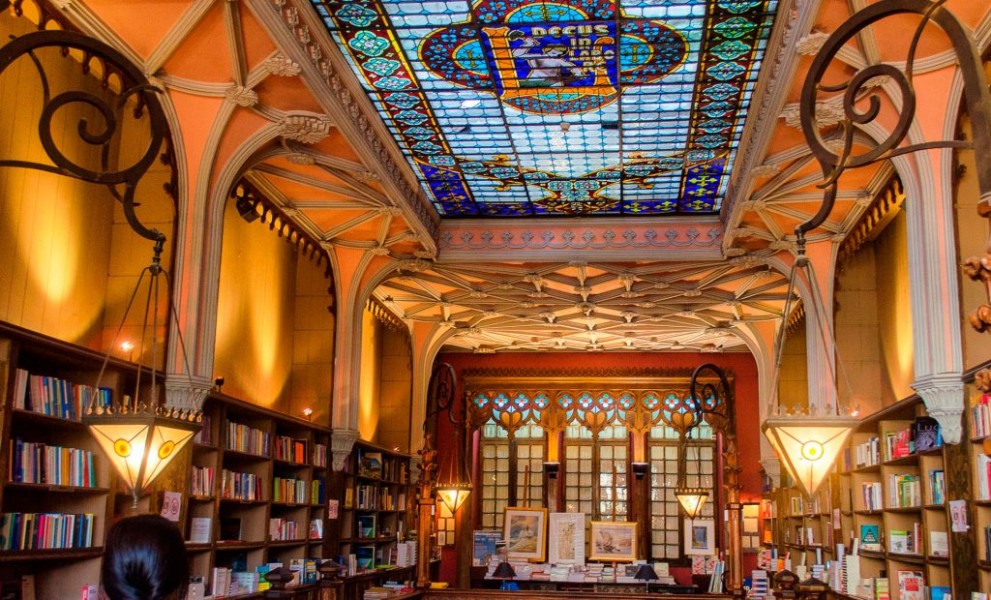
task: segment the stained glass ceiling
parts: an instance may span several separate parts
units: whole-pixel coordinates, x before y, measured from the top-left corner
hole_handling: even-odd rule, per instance
[[[458,0],[423,2],[400,0],[311,0],[437,209],[443,217],[715,214],[720,210],[778,0]]]

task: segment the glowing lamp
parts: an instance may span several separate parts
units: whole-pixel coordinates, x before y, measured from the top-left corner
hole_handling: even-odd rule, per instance
[[[458,481],[453,481],[448,483],[439,483],[436,489],[437,494],[453,516],[457,512],[469,495],[471,491],[472,487],[470,483]]]
[[[853,417],[830,416],[813,417],[803,416],[770,417],[764,424],[762,429],[789,473],[806,497],[811,498],[832,470],[846,443],[859,421]]]
[[[83,419],[89,430],[134,495],[149,485],[168,465],[193,437],[201,425],[194,420],[199,416],[193,412],[185,412],[159,407],[131,412],[126,409],[120,412],[106,410],[87,415]],[[129,403],[126,396],[124,406]]]
[[[689,519],[694,520],[700,516],[708,496],[708,491],[700,488],[677,488],[675,492],[676,497]]]

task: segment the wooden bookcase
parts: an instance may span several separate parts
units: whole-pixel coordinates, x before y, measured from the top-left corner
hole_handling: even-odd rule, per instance
[[[944,447],[915,451],[898,445],[911,439],[911,429],[918,418],[928,417],[921,399],[912,397],[889,407],[864,420],[853,434],[847,450],[838,462],[837,471],[810,503],[794,488],[778,489],[773,495],[780,514],[779,539],[774,540],[778,549],[791,552],[793,565],[804,552],[806,564],[813,565],[817,549],[826,561],[834,557],[836,542],[844,543],[848,554],[854,541],[859,545],[861,579],[888,576],[891,600],[898,600],[898,571],[917,571],[922,573],[928,586],[951,586],[950,558],[938,540],[949,540],[949,524],[945,490]],[[877,537],[876,548],[862,547],[874,531]],[[834,529],[838,515],[841,529]],[[805,538],[798,538],[798,531],[805,532]],[[813,535],[812,543],[807,538],[810,529]],[[981,446],[974,440],[974,448]]]
[[[326,428],[252,405],[214,392],[204,403],[204,429],[192,444],[183,523],[193,576],[203,577],[208,591],[214,567],[243,567],[250,571],[263,564],[279,561],[288,567],[293,559],[322,559],[324,555],[330,430]],[[203,541],[201,519],[209,519],[209,531]],[[212,485],[199,484],[212,479]]]
[[[3,484],[0,488],[0,513],[6,515],[0,554],[0,579],[5,591],[18,589],[22,575],[33,577],[37,596],[43,598],[78,598],[83,585],[98,585],[100,560],[106,528],[113,516],[117,493],[117,476],[86,428],[80,421],[81,401],[74,400],[75,395],[95,386],[104,355],[7,324],[0,324],[0,440],[3,450],[0,454]],[[53,540],[41,541],[37,533],[30,549],[18,549],[22,544],[14,538],[12,514],[41,514],[88,515],[83,519],[74,517],[75,539],[70,548]],[[136,366],[112,359],[99,385],[115,401],[134,380]],[[63,468],[59,474],[41,465],[46,454],[54,460],[56,454]],[[82,524],[91,519],[90,534],[83,534]],[[70,462],[76,462],[77,469],[65,468]],[[50,530],[54,521],[45,517]],[[69,525],[69,518],[63,518],[62,524]]]
[[[973,521],[972,526],[975,537],[977,572],[977,589],[983,591],[991,589],[991,530],[991,456],[991,395],[983,394],[972,383],[967,386],[969,403],[966,421],[971,474],[973,509],[971,514]]]
[[[410,456],[358,440],[347,460],[341,479],[340,537],[337,552],[346,565],[349,555],[355,555],[359,572],[396,563],[397,543],[405,540],[408,536],[412,522],[409,518],[415,491],[410,482]]]

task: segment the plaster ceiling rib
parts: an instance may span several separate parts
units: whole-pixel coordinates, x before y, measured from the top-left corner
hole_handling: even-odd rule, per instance
[[[320,239],[323,241],[338,244],[345,244],[351,247],[365,247],[360,244],[357,245],[353,242],[346,242],[339,238],[346,232],[380,216],[377,212],[369,211],[356,217],[342,222],[336,226],[323,232]],[[374,245],[374,241],[367,241],[369,246]]]
[[[247,72],[242,25],[241,20],[239,2],[229,0],[223,3],[224,9],[224,23],[227,34],[227,41],[232,63],[232,75],[235,86],[244,87]]]
[[[387,206],[387,199],[380,197],[376,197],[367,191],[349,186],[342,186],[310,176],[265,163],[261,163],[254,166],[254,170],[265,173],[271,176],[302,185],[318,190],[341,195],[356,200],[363,207],[367,209],[379,209]]]
[[[208,97],[225,97],[230,86],[228,83],[213,83],[190,79],[164,73],[160,73],[156,78],[168,87],[168,88],[191,94]]]
[[[215,0],[195,0],[176,22],[172,28],[152,51],[144,62],[146,74],[155,74],[162,68],[165,63],[183,43],[186,39],[196,28],[204,17],[215,4]]]
[[[395,200],[410,227],[420,236],[420,243],[429,254],[437,254],[435,238],[439,228],[439,218],[431,203],[426,199],[419,183],[372,106],[351,73],[348,65],[313,10],[300,10],[297,6],[269,0],[243,0],[278,47],[301,66],[301,75],[326,113],[351,115],[339,127],[355,151],[380,179],[388,197]]]
[[[321,230],[302,212],[297,210],[291,201],[282,193],[280,189],[265,178],[251,171],[247,171],[244,176],[256,189],[285,213],[287,218],[292,211],[291,220],[315,240],[321,240]]]

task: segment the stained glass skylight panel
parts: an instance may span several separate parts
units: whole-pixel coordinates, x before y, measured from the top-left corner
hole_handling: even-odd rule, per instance
[[[310,0],[440,214],[445,217],[516,216],[714,214],[719,212],[777,5],[777,0],[464,0],[425,2],[392,0]]]

